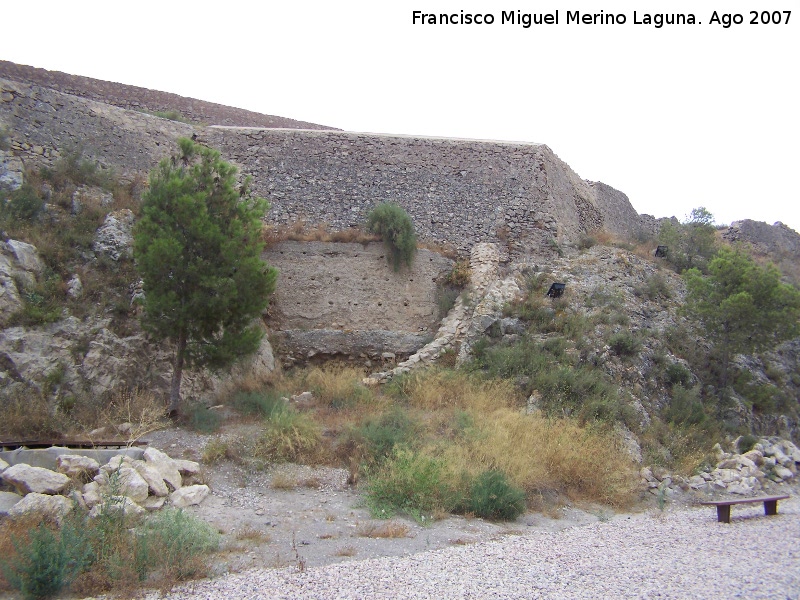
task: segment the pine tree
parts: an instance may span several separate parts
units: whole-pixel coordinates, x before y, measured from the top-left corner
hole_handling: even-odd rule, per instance
[[[721,366],[721,385],[727,385],[729,364],[733,354],[760,351],[796,336],[800,330],[798,323],[800,316],[800,291],[790,285],[780,282],[780,272],[772,264],[765,267],[756,264],[747,254],[723,247],[709,264],[708,275],[704,276],[697,268],[689,269],[684,275],[687,285],[686,311],[703,323],[710,338],[714,341]]]
[[[220,153],[184,138],[179,140],[180,154],[162,162],[150,175],[150,187],[143,197],[142,216],[134,231],[134,256],[145,290],[143,325],[155,338],[173,341],[175,348],[169,408],[172,416],[179,412],[182,371],[185,365],[221,369],[258,348],[262,333],[254,320],[264,309],[275,286],[277,271],[262,261],[261,219],[268,209],[266,200],[248,197],[247,180],[237,191],[235,167],[220,159]]]

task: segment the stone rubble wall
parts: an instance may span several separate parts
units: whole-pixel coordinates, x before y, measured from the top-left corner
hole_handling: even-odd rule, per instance
[[[464,256],[476,242],[501,242],[511,250],[546,247],[552,241],[575,241],[583,233],[604,227],[604,216],[597,207],[593,190],[544,144],[500,142],[325,131],[303,131],[210,127],[202,132],[201,140],[218,149],[253,177],[254,191],[272,201],[269,221],[286,224],[302,220],[311,225],[325,222],[335,230],[363,224],[369,211],[380,202],[396,202],[409,213],[421,238],[438,243],[455,245]]]
[[[126,109],[153,112],[167,112],[175,109],[191,122],[225,125],[311,129],[333,129],[329,127],[282,117],[262,114],[250,111],[145,88],[42,69],[0,60],[0,78],[52,89],[62,93]]]

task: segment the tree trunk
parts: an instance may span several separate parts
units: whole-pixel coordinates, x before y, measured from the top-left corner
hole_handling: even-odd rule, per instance
[[[180,391],[182,376],[182,372],[184,364],[184,358],[187,341],[185,332],[182,330],[177,341],[177,345],[170,392],[169,403],[169,416],[173,418],[178,416],[180,411]]]

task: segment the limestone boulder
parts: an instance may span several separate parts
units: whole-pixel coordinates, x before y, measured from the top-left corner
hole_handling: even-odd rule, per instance
[[[36,515],[42,519],[60,523],[65,515],[69,513],[73,507],[73,503],[68,499],[63,496],[44,494],[34,492],[28,494],[16,503],[8,511],[8,517],[12,519],[30,515]]]
[[[773,472],[776,476],[785,481],[792,479],[794,477],[794,473],[789,469],[780,465],[776,465],[773,470]]]
[[[179,508],[184,508],[193,505],[199,505],[209,494],[211,489],[206,485],[193,485],[184,487],[172,493],[170,499],[172,506]]]
[[[125,496],[110,496],[108,500],[94,506],[89,513],[89,518],[96,518],[103,515],[112,514],[116,514],[122,512],[126,518],[138,519],[144,516],[146,511],[129,497]]]
[[[146,499],[149,494],[149,486],[147,482],[132,466],[122,466],[110,473],[101,472],[95,479],[103,491],[107,491],[114,495],[119,495],[128,497],[135,502],[140,502]]]
[[[97,461],[89,457],[77,455],[61,455],[57,457],[57,471],[72,479],[87,481],[91,480],[99,471],[100,466]]]
[[[82,491],[83,503],[90,509],[102,502],[101,490],[99,484],[95,480],[84,485]]]
[[[0,460],[0,474],[6,470],[8,467],[9,469],[9,464],[3,460],[1,458]]]
[[[141,507],[148,511],[155,511],[161,509],[165,505],[167,498],[165,497],[149,496],[146,500],[141,503]]]
[[[150,494],[159,497],[166,497],[169,493],[168,488],[161,475],[159,470],[144,461],[134,461],[134,468],[141,477],[147,482]]]
[[[174,463],[183,477],[193,477],[199,475],[201,471],[201,465],[197,462],[188,460],[178,459],[173,459]]]
[[[149,447],[143,452],[143,458],[148,465],[155,469],[169,488],[174,491],[180,489],[183,483],[180,471],[174,460],[166,454],[155,448]]]
[[[6,253],[12,257],[18,269],[36,275],[40,274],[44,268],[44,264],[37,251],[36,247],[28,243],[17,240],[10,239],[4,243]]]
[[[23,498],[23,497],[18,494],[11,492],[4,491],[0,491],[0,517],[7,515],[9,510]]]
[[[54,495],[63,492],[70,484],[70,478],[63,474],[46,469],[25,464],[17,464],[6,469],[0,476],[6,483],[12,486],[21,494],[37,493]]]

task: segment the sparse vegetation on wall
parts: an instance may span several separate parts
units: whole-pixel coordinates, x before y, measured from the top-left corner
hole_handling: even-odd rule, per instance
[[[381,237],[390,255],[390,261],[396,272],[403,263],[410,266],[416,252],[416,237],[413,224],[407,212],[397,204],[386,203],[376,206],[367,216],[367,229]]]

